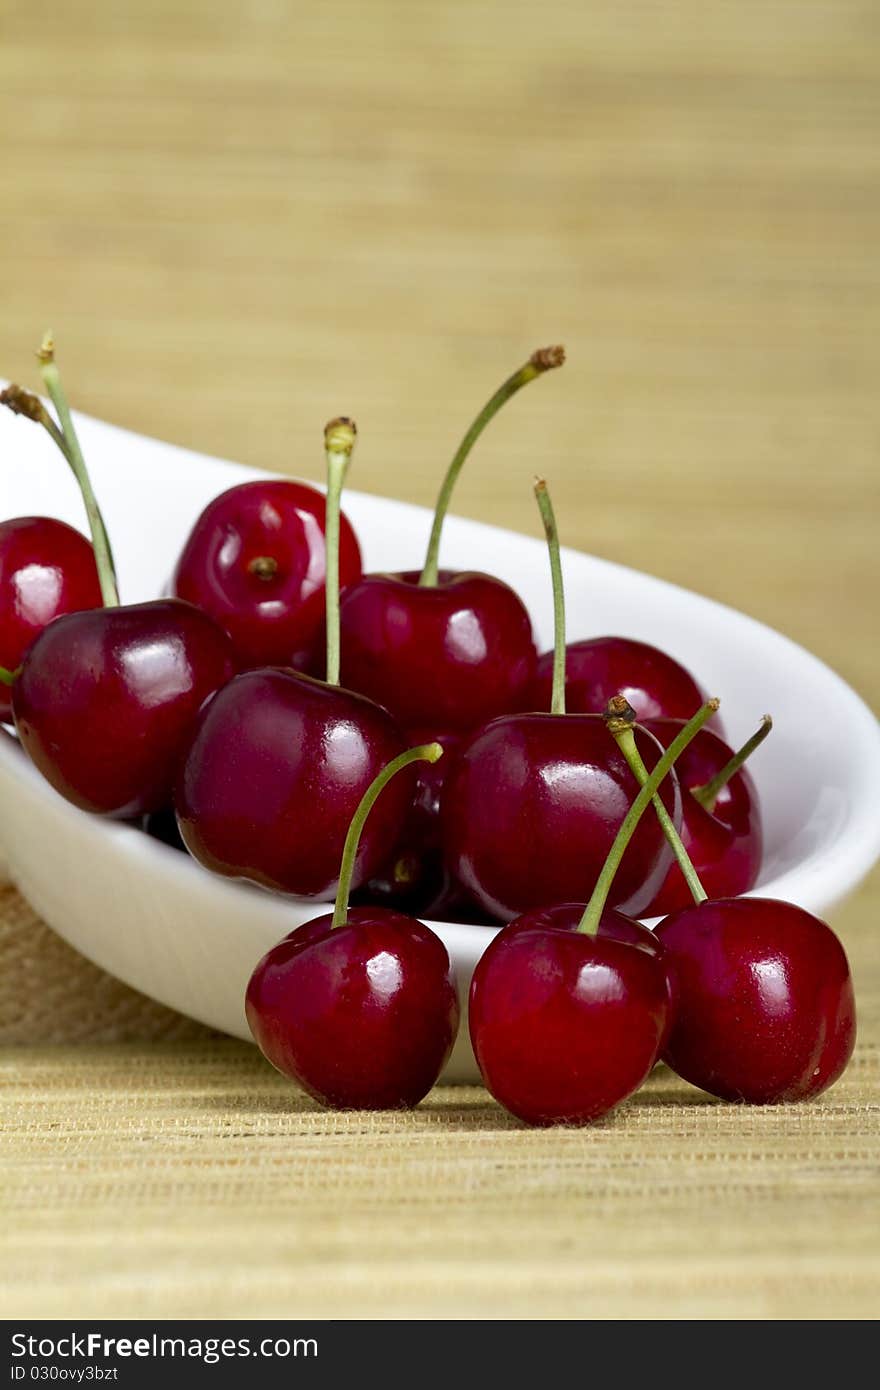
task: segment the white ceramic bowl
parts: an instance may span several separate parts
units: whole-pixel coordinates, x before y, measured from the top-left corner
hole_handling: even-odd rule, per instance
[[[877,787],[880,783],[880,736],[874,718],[852,690],[823,664],[790,641],[744,615],[645,575],[569,550],[564,552],[570,637],[616,632],[654,642],[685,663],[710,692],[721,695],[726,732],[735,744],[748,736],[765,710],[774,714],[775,730],[754,761],[753,772],[763,803],[767,853],[759,890],[825,914],[861,881],[880,851]],[[82,953],[119,978],[165,1004],[229,1033],[249,1039],[243,1008],[244,988],[255,962],[275,941],[315,913],[315,903],[276,897],[254,887],[213,877],[193,861],[132,828],[91,817],[63,801],[37,774],[10,735],[0,735],[0,852],[10,877],[45,920]],[[123,598],[135,602],[163,591],[186,534],[205,502],[232,484],[262,475],[81,417],[81,438],[118,558]],[[0,410],[0,517],[48,513],[86,529],[74,481],[43,431]],[[550,589],[544,542],[452,516],[444,532],[443,563],[451,567],[487,569],[514,584],[531,610],[541,643],[549,645],[552,629]],[[366,569],[418,568],[431,520],[425,509],[351,491],[344,504],[362,539]],[[474,964],[494,933],[483,926],[438,923],[436,927],[451,953],[464,998]],[[445,1079],[475,1080],[476,1071],[464,1024]]]

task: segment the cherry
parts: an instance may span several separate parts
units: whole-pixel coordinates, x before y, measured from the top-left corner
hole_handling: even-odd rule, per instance
[[[487,911],[502,919],[556,902],[586,900],[639,785],[620,754],[609,741],[601,714],[566,714],[564,691],[564,600],[555,523],[544,482],[535,484],[550,547],[554,592],[556,664],[551,713],[513,714],[491,721],[463,743],[448,771],[443,801],[444,846],[448,865],[457,883]],[[669,857],[659,828],[650,817],[639,826],[614,882],[614,903],[637,915],[648,905],[665,877]],[[657,762],[662,750],[652,735],[640,730],[640,744],[650,765]],[[673,815],[679,817],[678,782],[670,778],[662,793]]]
[[[783,901],[754,897],[709,899],[683,845],[667,819],[663,825],[692,891],[693,905],[670,914],[658,926],[655,933],[665,949],[676,1000],[675,1015],[663,1057],[682,1078],[723,1099],[761,1104],[809,1099],[819,1094],[841,1076],[854,1048],[856,1023],[852,980],[844,949],[829,926],[805,910]],[[639,780],[645,777],[632,736],[631,720],[622,717],[615,735]]]
[[[760,872],[763,844],[761,816],[756,788],[743,763],[767,735],[773,724],[767,715],[758,731],[736,754],[710,729],[703,729],[675,765],[682,788],[682,808],[681,839],[710,898],[738,895],[752,889]],[[672,865],[659,892],[644,914],[658,917],[691,904],[687,884],[676,865]],[[664,746],[681,728],[681,720],[647,720],[645,726]]]
[[[368,575],[348,589],[342,597],[343,677],[346,683],[388,707],[403,726],[436,722],[438,727],[465,731],[495,715],[521,707],[536,655],[530,619],[518,595],[500,580],[481,573],[441,571],[432,587],[421,587],[418,572]]]
[[[179,828],[189,852],[206,867],[228,877],[245,878],[286,893],[325,897],[335,892],[341,844],[358,802],[379,768],[397,756],[405,742],[389,713],[362,696],[288,670],[266,668],[239,674],[214,697],[199,719],[186,757],[175,798]],[[357,886],[371,877],[390,854],[412,802],[412,780],[404,777],[389,788],[363,836],[355,871]]]
[[[487,1089],[510,1112],[530,1124],[583,1124],[599,1118],[642,1085],[653,1067],[666,1026],[668,1003],[665,974],[653,956],[634,945],[605,937],[597,938],[563,927],[533,927],[527,914],[499,934],[480,958],[473,977],[469,1010],[472,1045]]]
[[[622,757],[609,744],[602,715],[511,715],[492,721],[464,743],[447,778],[443,808],[444,850],[450,871],[463,889],[494,917],[507,920],[530,908],[586,899],[638,786]],[[615,883],[613,904],[636,916],[644,911],[665,878],[669,860],[662,834],[652,819],[646,818],[633,839]],[[639,732],[639,744],[650,767],[658,761],[662,750],[650,734]],[[671,779],[662,793],[672,815],[680,816],[679,787]]]
[[[508,398],[530,381],[565,361],[562,348],[541,349],[499,388],[471,425],[450,465],[439,496],[425,562],[422,573],[370,574],[348,588],[342,599],[343,681],[387,707],[404,726],[433,726],[440,730],[464,732],[497,715],[527,707],[526,692],[534,670],[536,652],[530,618],[520,598],[501,580],[482,573],[438,570],[440,535],[455,482],[475,440]]]
[[[54,788],[82,809],[118,817],[141,816],[166,805],[199,707],[232,673],[234,666],[228,637],[206,614],[179,600],[170,599],[119,607],[114,566],[104,524],[92,489],[55,362],[51,335],[46,336],[39,354],[42,374],[62,424],[59,430],[37,398],[14,387],[13,409],[44,426],[64,454],[80,485],[88,515],[102,596],[107,607],[67,614],[50,623],[29,647],[11,690],[15,726],[25,751]]]
[[[671,1002],[663,952],[645,928],[605,906],[615,875],[642,814],[682,747],[714,710],[714,702],[703,707],[662,758],[624,817],[586,908],[570,904],[523,914],[498,933],[476,966],[470,990],[469,1023],[472,1044],[485,1084],[493,1096],[517,1117],[531,1124],[584,1124],[599,1118],[635,1091],[649,1075],[668,1030]]]
[[[323,633],[325,602],[326,546],[325,541],[326,499],[319,490],[305,483],[276,479],[239,484],[210,501],[197,520],[183,548],[173,579],[173,593],[205,609],[229,634],[241,668],[275,664],[309,669]],[[361,556],[354,530],[344,515],[340,517],[339,558],[340,584],[348,585],[361,575]]]
[[[416,1105],[434,1085],[452,1049],[459,1022],[458,1000],[449,956],[441,940],[423,923],[385,908],[348,908],[348,888],[359,836],[376,798],[398,770],[418,759],[439,759],[443,750],[436,743],[404,752],[376,777],[361,801],[345,841],[335,911],[302,925],[267,953],[254,970],[246,993],[246,1015],[257,1045],[276,1068],[299,1083],[314,1098],[327,1106],[358,1109],[404,1108]]]
[[[668,717],[686,720],[693,708],[705,699],[705,694],[687,670],[661,649],[641,641],[617,636],[603,636],[571,643],[566,647],[566,705],[572,712],[591,713],[603,711],[609,700],[620,693],[635,709],[639,722]],[[530,690],[530,701],[534,708],[546,707],[551,693],[554,653],[549,651],[539,658]]]
[[[30,648],[13,688],[13,708],[18,736],[32,761],[56,790],[82,809],[123,819],[143,815],[167,805],[201,704],[233,675],[234,663],[227,636],[205,613],[178,600],[169,599],[65,615],[47,627]]]
[[[356,433],[350,420],[332,420],[325,432],[328,465],[327,682],[289,670],[268,667],[240,674],[221,690],[201,714],[174,798],[180,830],[188,849],[200,862],[219,874],[246,878],[284,892],[307,896],[330,896],[336,889],[340,853],[348,825],[360,800],[380,769],[404,750],[404,738],[389,713],[368,698],[339,687],[338,579],[334,517]],[[356,886],[370,878],[390,855],[413,799],[411,773],[389,788],[363,836],[354,871]]]
[[[656,928],[675,978],[678,1007],[663,1059],[684,1079],[725,1100],[765,1104],[813,1099],[841,1076],[854,1049],[856,1026],[853,986],[846,955],[838,938],[825,922],[788,902],[754,897],[707,900],[672,914]]]
[[[11,519],[0,523],[0,662],[8,672],[15,671],[32,641],[54,619],[65,613],[102,606],[102,595],[92,547],[79,531],[54,518],[29,516]],[[11,690],[0,682],[0,722],[11,720]]]

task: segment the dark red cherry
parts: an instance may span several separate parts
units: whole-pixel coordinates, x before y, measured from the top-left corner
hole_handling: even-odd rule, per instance
[[[440,571],[435,584],[420,586],[418,572],[367,575],[344,592],[341,604],[342,681],[388,708],[401,723],[464,733],[496,715],[524,708],[527,687],[533,674],[536,652],[530,617],[518,595],[500,580],[481,573]]]
[[[216,873],[252,880],[281,891],[304,896],[330,896],[336,889],[340,857],[347,829],[361,798],[379,770],[407,746],[389,713],[363,696],[292,671],[267,668],[237,675],[211,702],[199,719],[178,787],[176,806],[181,833],[192,855]],[[354,879],[356,886],[366,881],[390,854],[412,803],[413,783],[411,770],[387,788],[377,805],[362,836]]]
[[[571,643],[566,646],[565,707],[573,712],[594,713],[603,711],[614,696],[622,695],[634,709],[639,722],[666,716],[686,720],[707,697],[686,669],[660,649],[641,641],[617,636],[604,636]],[[529,705],[537,710],[549,707],[552,687],[553,651],[539,657],[530,692]]]
[[[844,1070],[854,1048],[856,1025],[852,979],[843,946],[828,925],[805,910],[783,901],[755,898],[709,900],[672,914],[656,928],[675,979],[678,1007],[663,1058],[683,1079],[725,1100],[763,1104],[812,1099],[834,1083]]]
[[[306,483],[277,479],[236,485],[213,500],[199,516],[185,544],[174,575],[174,593],[204,609],[228,631],[241,668],[276,664],[304,669],[314,662],[324,632],[326,557],[325,539],[326,501],[324,494]],[[354,530],[344,515],[340,517],[339,581],[343,587],[361,576],[361,556]]]
[[[30,647],[13,688],[13,712],[19,737],[30,758],[57,791],[85,810],[122,818],[139,817],[167,805],[201,705],[229,678],[235,666],[228,637],[204,612],[177,599],[72,613],[54,620]]]
[[[758,793],[747,769],[742,766],[719,791],[712,810],[707,810],[692,793],[712,781],[735,755],[726,743],[709,729],[702,730],[675,763],[682,790],[681,838],[709,898],[734,897],[754,887],[762,863],[763,835]],[[643,915],[660,916],[691,905],[692,896],[677,864],[671,866],[659,891]],[[665,747],[683,726],[683,720],[648,720],[645,725]]]
[[[531,909],[566,902],[586,901],[639,785],[607,733],[602,715],[526,714],[495,719],[462,744],[448,770],[443,799],[444,846],[448,867],[463,889],[487,911],[504,921]],[[637,917],[651,901],[666,875],[671,855],[655,817],[645,817],[640,823],[614,881],[612,904]],[[676,822],[681,817],[678,781],[672,776],[662,785],[661,798]],[[636,740],[649,769],[655,765],[662,751],[655,737],[640,729]]]
[[[667,981],[661,954],[625,937],[638,934],[637,923],[621,928],[618,914],[604,912],[596,937],[576,930],[584,909],[568,905],[555,911],[524,914],[496,935],[476,966],[470,990],[469,1023],[472,1046],[487,1088],[511,1113],[531,1124],[584,1124],[601,1117],[640,1087],[654,1066],[667,1026],[669,1002]]]
[[[16,670],[31,643],[48,624],[63,614],[102,606],[102,596],[92,547],[79,531],[54,518],[27,516],[0,522],[0,665],[11,672]],[[0,721],[11,721],[11,688],[0,684]]]
[[[655,933],[639,921],[617,910],[606,906],[602,911],[596,935],[600,939],[620,941],[646,951],[658,961],[666,974],[668,1001],[667,1020],[659,1050],[664,1046],[671,1028],[675,1009],[675,979],[671,970],[667,970],[665,951]],[[505,931],[519,930],[523,928],[554,929],[576,932],[582,921],[586,905],[569,903],[527,913],[509,923]]]
[[[562,365],[565,356],[562,347],[540,349],[496,390],[465,433],[441,485],[422,572],[367,575],[344,594],[341,612],[343,682],[385,705],[404,726],[425,726],[462,734],[494,716],[526,707],[526,692],[534,670],[536,652],[529,615],[515,592],[500,580],[479,572],[456,572],[438,569],[442,529],[456,479],[475,441],[503,404],[531,380]]]
[[[256,967],[247,990],[246,1013],[255,1041],[271,1063],[325,1105],[355,1109],[385,1109],[415,1106],[433,1086],[450,1053],[458,1028],[459,1008],[449,955],[440,939],[422,922],[382,908],[351,908],[344,924],[334,929],[329,914],[304,924],[272,949]]]

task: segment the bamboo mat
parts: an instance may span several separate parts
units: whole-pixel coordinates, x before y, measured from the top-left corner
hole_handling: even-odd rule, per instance
[[[0,374],[34,382],[31,351],[51,322],[71,395],[79,408],[142,431],[264,467],[321,476],[321,426],[334,413],[354,414],[361,428],[353,485],[430,503],[442,467],[478,403],[535,345],[565,341],[570,361],[495,421],[457,492],[456,510],[534,532],[531,473],[549,476],[565,541],[700,590],[768,621],[817,653],[877,704],[880,664],[871,630],[877,590],[880,171],[880,11],[873,0],[743,0],[742,4],[448,0],[429,8],[395,0],[153,0],[149,6],[0,0],[1,252]],[[662,1071],[619,1116],[587,1133],[524,1131],[475,1090],[439,1090],[412,1116],[334,1117],[305,1104],[254,1054],[142,999],[75,956],[9,891],[0,894],[0,1022],[5,1316],[870,1317],[878,1312],[878,875],[833,919],[852,958],[862,1021],[858,1053],[845,1078],[818,1105],[746,1111],[709,1102]]]

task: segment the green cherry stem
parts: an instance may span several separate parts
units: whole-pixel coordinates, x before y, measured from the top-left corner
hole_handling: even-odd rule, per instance
[[[4,667],[0,666],[0,684],[11,687],[20,672],[21,666],[12,671]]]
[[[340,685],[340,619],[339,586],[340,509],[342,492],[357,434],[355,422],[346,417],[337,417],[324,427],[327,471],[327,491],[325,529],[326,563],[325,588],[326,618],[326,680],[328,684]]]
[[[658,762],[632,804],[616,836],[577,930],[589,935],[597,935],[602,914],[616,871],[641,817],[676,760],[720,705],[718,699],[712,699],[705,704],[682,729]]]
[[[552,579],[554,620],[554,651],[551,708],[551,714],[565,714],[566,644],[565,611],[565,600],[557,525],[551,499],[544,478],[535,478],[534,491],[541,514],[548,546]]]
[[[361,834],[366,821],[376,801],[386,786],[399,771],[417,761],[437,762],[443,754],[443,747],[437,742],[429,744],[416,746],[406,750],[386,765],[377,775],[364,794],[351,821],[344,844],[336,900],[332,917],[331,930],[344,925],[347,919],[351,881]]]
[[[437,502],[424,565],[419,582],[422,587],[437,586],[439,550],[442,529],[456,481],[474,444],[488,424],[506,402],[524,386],[547,371],[561,366],[566,359],[563,346],[553,346],[536,350],[525,364],[502,384],[476,417],[464,436],[450,464],[442,484]]]
[[[44,406],[39,397],[15,384],[11,384],[0,393],[0,403],[8,408],[13,412],[41,425],[48,433],[73,470],[72,458],[66,439]]]
[[[649,775],[637,747],[633,731],[635,712],[623,696],[618,695],[610,700],[604,714],[606,726],[614,738],[632,773],[643,788],[649,780]],[[695,902],[699,904],[707,899],[707,895],[676,828],[659,795],[653,794],[652,803],[658,819]]]
[[[63,451],[73,471],[80,489],[87,514],[104,606],[111,607],[119,605],[118,587],[112,553],[103,517],[92,488],[91,482],[72,419],[66,396],[54,357],[54,340],[51,332],[47,332],[37,355],[43,380],[57,413],[66,447]]]
[[[731,758],[728,762],[715,776],[705,783],[689,790],[691,794],[709,814],[714,811],[718,796],[722,790],[771,731],[773,724],[770,714],[763,716],[761,725],[752,736]]]

